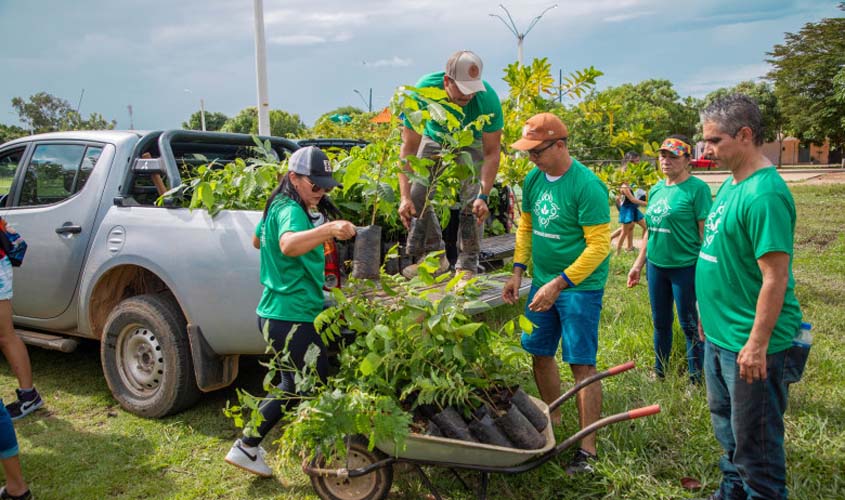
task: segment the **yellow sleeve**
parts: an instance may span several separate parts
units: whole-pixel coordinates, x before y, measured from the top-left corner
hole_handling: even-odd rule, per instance
[[[593,273],[600,264],[606,259],[609,254],[611,249],[610,241],[610,223],[583,227],[583,230],[586,242],[586,247],[579,257],[567,268],[564,271],[565,277],[571,286],[576,286],[582,282]]]
[[[532,241],[532,222],[531,213],[527,212],[522,212],[519,223],[516,235],[516,239],[514,255],[514,265],[525,269],[531,257]]]

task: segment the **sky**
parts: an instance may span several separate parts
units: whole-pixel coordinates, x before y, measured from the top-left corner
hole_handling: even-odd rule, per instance
[[[253,0],[0,0],[0,123],[20,125],[10,99],[45,91],[68,101],[85,116],[95,111],[117,121],[117,129],[130,129],[128,106],[132,106],[135,129],[179,128],[204,101],[206,110],[232,115],[257,102]],[[517,59],[517,39],[494,13],[506,17],[498,2],[475,0],[263,0],[270,107],[297,114],[309,127],[323,113],[348,104],[365,109],[371,88],[374,111],[384,108],[397,85],[414,84],[423,74],[443,70],[447,59],[456,50],[474,50],[484,61],[483,76],[501,96],[505,95],[504,68]],[[519,32],[523,32],[535,17],[554,4],[524,38],[524,62],[546,56],[555,75],[593,66],[605,73],[598,81],[599,89],[654,78],[669,79],[681,96],[701,97],[715,89],[767,74],[766,52],[784,40],[784,32],[797,32],[805,23],[843,15],[835,1],[809,0],[577,0],[503,0]]]

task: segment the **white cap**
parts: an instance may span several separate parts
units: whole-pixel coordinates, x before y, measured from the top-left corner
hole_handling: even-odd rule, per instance
[[[481,78],[483,64],[479,56],[472,52],[464,50],[457,52],[450,57],[446,65],[446,75],[454,81],[463,94],[468,94],[486,91],[484,83]]]

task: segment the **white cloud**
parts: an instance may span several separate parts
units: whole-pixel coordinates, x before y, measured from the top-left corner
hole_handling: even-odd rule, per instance
[[[323,37],[314,35],[284,35],[271,37],[269,39],[270,44],[293,46],[298,46],[319,45],[327,42],[327,39]]]
[[[373,67],[377,68],[384,67],[407,67],[412,64],[412,60],[407,58],[401,58],[397,56],[392,57],[394,58],[386,59],[381,59],[374,61],[364,61],[364,65],[368,67]]]
[[[677,86],[681,94],[690,95],[697,97],[702,97],[708,93],[720,88],[733,86],[740,82],[749,80],[756,81],[762,79],[771,69],[771,65],[764,62],[744,65],[724,66],[700,71],[691,76],[688,80],[679,82]]]
[[[647,16],[655,15],[655,11],[640,11],[638,12],[632,12],[612,15],[604,18],[603,21],[610,23],[623,22]]]

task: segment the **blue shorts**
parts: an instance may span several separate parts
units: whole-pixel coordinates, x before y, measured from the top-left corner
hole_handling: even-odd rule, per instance
[[[588,291],[570,291],[561,293],[552,308],[544,312],[532,312],[526,307],[525,315],[535,326],[531,335],[523,333],[521,340],[523,348],[532,355],[553,357],[560,344],[562,361],[570,364],[595,366],[598,343],[598,329],[604,289]],[[538,288],[533,285],[526,301],[529,305]]]
[[[618,222],[624,224],[636,222],[643,219],[645,217],[643,215],[636,206],[622,205],[624,206],[619,207],[619,217]]]
[[[7,256],[0,258],[0,300],[11,300],[12,298],[13,272],[11,263]]]
[[[19,454],[18,444],[12,420],[1,399],[0,401],[0,460],[4,460],[15,456]]]

